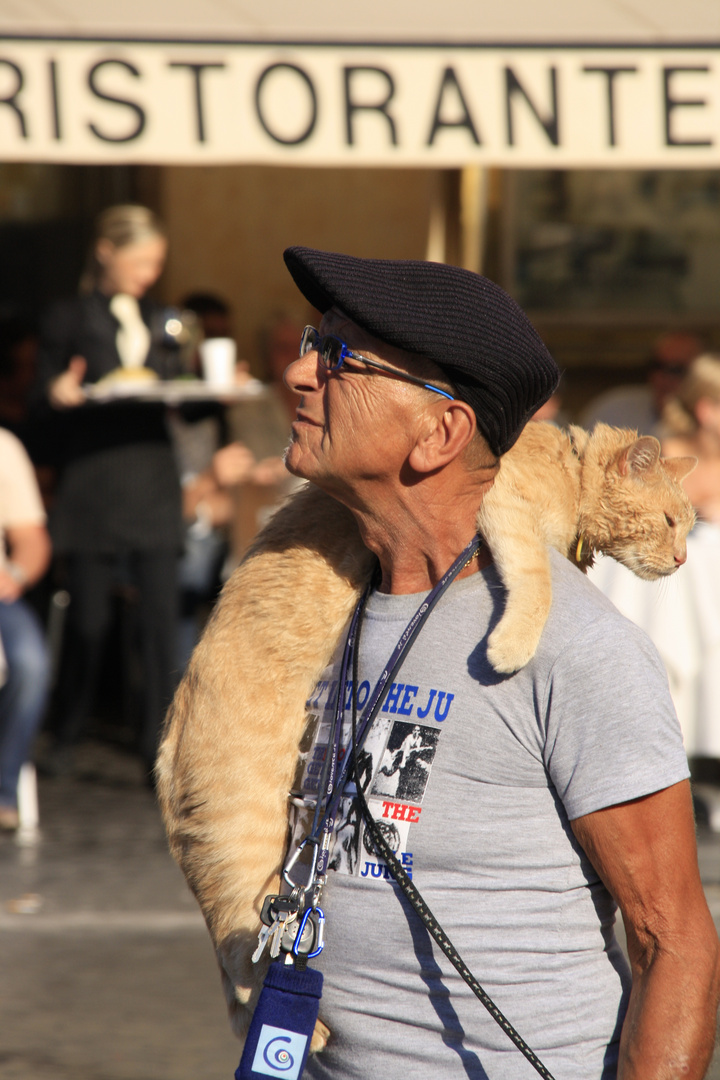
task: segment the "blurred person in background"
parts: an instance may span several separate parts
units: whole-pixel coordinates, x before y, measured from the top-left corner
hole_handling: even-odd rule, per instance
[[[619,609],[647,632],[657,647],[665,665],[676,710],[682,726],[685,749],[689,759],[697,808],[715,832],[720,832],[720,357],[706,354],[693,359],[674,394],[665,404],[662,420],[666,435],[661,441],[663,457],[694,455],[699,465],[683,481],[683,485],[698,514],[698,521],[687,541],[687,562],[671,580],[645,583],[610,558],[600,558],[589,576]]]
[[[15,314],[0,318],[0,425],[16,434],[23,442],[30,422],[30,397],[36,374],[37,334],[31,321]]]
[[[233,337],[230,306],[221,296],[210,292],[195,291],[185,296],[180,305],[181,309],[193,312],[197,318],[204,338],[208,339],[220,337]]]
[[[234,517],[234,488],[249,478],[256,464],[255,456],[241,441],[228,442],[227,406],[218,401],[191,410],[169,409],[168,421],[182,489],[182,503],[185,532],[182,555],[179,563],[180,615],[178,642],[178,670],[183,670],[197,641],[204,622],[218,593],[228,550],[228,529]],[[180,309],[194,313],[203,340],[233,337],[230,305],[220,296],[211,292],[193,291],[180,300]],[[237,364],[236,378],[248,377],[249,365],[241,359]]]
[[[290,427],[295,414],[296,403],[284,380],[284,372],[298,357],[299,343],[305,323],[295,312],[278,310],[263,329],[259,339],[259,353],[262,377],[268,391],[265,397],[238,403],[228,410],[227,421],[230,438],[240,441],[252,451],[257,463],[245,482],[236,489],[231,546],[232,552],[230,569],[237,565],[258,531],[287,496],[302,484],[285,469],[284,454],[290,440]]]
[[[666,436],[662,443],[664,456],[694,455],[699,459],[696,469],[686,477],[683,483],[701,521],[720,524],[720,355],[706,354],[694,360],[673,397],[667,402],[663,415]]]
[[[178,591],[177,562],[183,536],[180,485],[162,403],[130,401],[88,404],[84,386],[108,377],[163,377],[172,373],[173,357],[164,340],[162,311],[144,295],[161,275],[167,252],[166,230],[149,208],[133,205],[114,206],[101,213],[78,297],[56,303],[41,322],[36,397],[55,417],[53,428],[59,477],[49,525],[55,549],[64,561],[71,600],[58,697],[56,745],[44,763],[47,772],[72,769],[74,748],[84,732],[95,697],[105,641],[111,621],[113,593],[119,580],[129,575],[138,590],[144,702],[137,747],[149,771],[153,765],[162,720],[175,686]]]
[[[697,335],[682,331],[665,333],[656,340],[648,364],[645,384],[615,387],[601,394],[590,402],[581,415],[580,424],[590,431],[598,421],[613,426],[637,430],[640,435],[660,435],[662,430],[662,415],[665,404],[677,389],[688,369],[689,363],[703,351],[703,343]]]
[[[46,425],[38,425],[34,420],[31,402],[37,371],[38,334],[34,323],[27,317],[17,314],[9,314],[0,318],[0,426],[10,431],[19,438],[33,463],[45,506],[50,504],[54,483],[54,470],[47,463],[52,454]]]
[[[684,479],[683,485],[697,512],[698,523],[688,539],[688,569],[683,578],[691,618],[683,633],[685,650],[693,642],[696,662],[691,688],[691,700],[694,710],[687,725],[686,746],[695,780],[713,787],[698,790],[712,826],[720,832],[720,355],[704,354],[693,361],[675,395],[667,402],[663,416],[667,436],[661,441],[665,456],[694,455],[698,460],[697,468]]]
[[[49,565],[51,549],[49,536],[45,524],[45,512],[30,459],[17,437],[7,430],[0,428],[0,642],[2,649],[0,664],[0,831],[12,831],[19,826],[17,791],[20,768],[30,757],[32,742],[44,716],[48,695],[50,664],[44,631],[36,614],[22,595],[44,575]]]

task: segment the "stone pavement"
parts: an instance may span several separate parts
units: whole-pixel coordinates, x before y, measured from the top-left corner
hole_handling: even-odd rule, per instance
[[[0,1080],[232,1080],[240,1046],[230,1034],[215,960],[204,924],[181,875],[169,857],[153,794],[144,784],[138,762],[115,747],[97,741],[84,746],[79,779],[40,780],[41,837],[37,845],[20,847],[10,838],[0,838]],[[720,923],[720,837],[704,829],[699,834],[700,862],[715,923]],[[720,1053],[708,1076],[720,1080]]]
[[[153,793],[145,786],[138,761],[100,742],[84,747],[80,779],[40,780],[40,844],[21,848],[6,837],[0,843],[0,1080],[231,1080],[239,1058],[239,1045],[230,1033],[216,962],[204,923],[179,871],[169,856]]]

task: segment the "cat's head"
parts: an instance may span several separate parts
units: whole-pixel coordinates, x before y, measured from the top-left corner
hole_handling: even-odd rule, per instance
[[[686,539],[695,522],[695,512],[681,484],[682,479],[694,469],[698,460],[693,457],[662,458],[659,440],[648,436],[638,437],[635,432],[597,425],[589,441],[595,451],[584,455],[583,486],[589,481],[596,490],[594,513],[597,529],[594,546],[624,564],[639,577],[649,580],[672,574],[687,560]],[[595,477],[587,475],[588,468],[595,472]]]

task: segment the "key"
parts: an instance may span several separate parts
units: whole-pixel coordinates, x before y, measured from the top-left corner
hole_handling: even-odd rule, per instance
[[[279,955],[282,944],[282,939],[286,932],[288,925],[294,921],[297,916],[297,912],[293,912],[278,918],[270,929],[270,937],[271,941],[270,948],[270,955],[272,959],[276,959]]]
[[[270,949],[270,957],[275,960],[278,956],[280,951],[280,943],[284,925],[280,920],[276,918],[269,931]]]
[[[258,944],[255,951],[252,956],[252,963],[257,963],[260,959],[267,943],[271,928],[267,925],[263,925],[258,936]]]
[[[298,909],[297,904],[291,897],[287,896],[270,895],[265,897],[261,914],[261,921],[268,926],[272,926],[274,920],[292,913],[296,914]]]

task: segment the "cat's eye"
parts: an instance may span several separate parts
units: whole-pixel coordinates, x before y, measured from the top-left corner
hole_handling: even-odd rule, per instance
[[[664,514],[666,522],[670,528],[674,528],[675,526],[675,521],[666,513]]]

